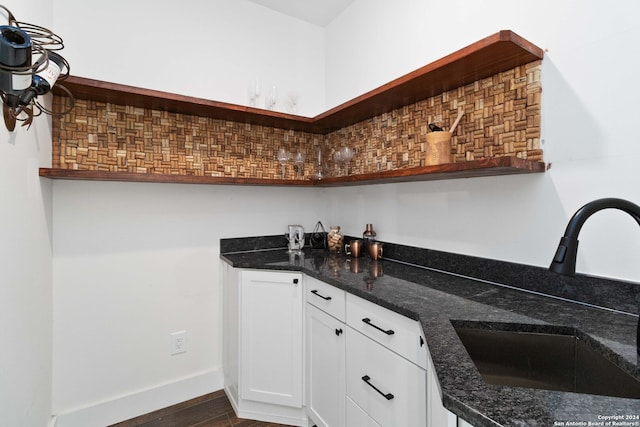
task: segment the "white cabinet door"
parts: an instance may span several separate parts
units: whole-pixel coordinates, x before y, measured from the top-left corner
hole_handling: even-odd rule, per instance
[[[346,422],[348,427],[379,427],[381,426],[371,418],[358,406],[348,397],[346,399]]]
[[[306,311],[306,367],[307,413],[318,427],[345,427],[345,324],[312,305],[307,304]]]
[[[346,332],[346,395],[351,399],[382,427],[397,427],[401,426],[422,427],[427,426],[426,389],[426,371],[401,357],[374,341],[348,326]]]
[[[279,272],[271,272],[246,270],[241,272],[240,303],[240,395],[242,399],[300,408],[303,403],[303,322],[303,294],[302,277],[301,273]]]

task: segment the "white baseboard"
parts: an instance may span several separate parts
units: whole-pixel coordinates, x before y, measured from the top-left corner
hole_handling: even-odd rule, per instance
[[[101,402],[85,407],[55,415],[49,427],[102,427],[129,419],[219,390],[223,389],[223,374],[221,370],[214,370],[149,389]]]
[[[237,417],[247,419],[293,426],[300,426],[302,427],[309,426],[309,420],[304,408],[297,408],[252,401],[240,399],[237,394],[237,390],[231,388],[227,385],[224,389],[226,395]]]

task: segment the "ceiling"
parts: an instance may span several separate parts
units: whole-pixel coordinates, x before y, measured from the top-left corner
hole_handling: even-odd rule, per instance
[[[330,22],[351,4],[355,0],[248,0],[252,2],[301,20],[323,27],[327,26]]]

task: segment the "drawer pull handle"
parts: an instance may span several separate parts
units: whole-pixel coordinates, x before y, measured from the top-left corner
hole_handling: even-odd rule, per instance
[[[314,289],[315,290],[311,290],[311,293],[321,298],[326,301],[328,301],[332,299],[331,295],[326,297],[320,294],[319,293],[318,291]]]
[[[395,333],[392,329],[386,330],[383,329],[373,324],[369,318],[363,318],[362,321],[372,327],[388,335],[392,335]]]
[[[338,336],[342,334],[343,332],[343,330],[341,329],[335,329],[335,334]]]
[[[392,400],[395,396],[391,393],[384,393],[375,386],[370,381],[371,378],[367,375],[366,375],[362,377],[362,380],[375,390],[377,392],[388,400]]]

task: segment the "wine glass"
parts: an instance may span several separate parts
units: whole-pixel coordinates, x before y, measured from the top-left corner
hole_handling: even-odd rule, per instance
[[[334,153],[334,161],[336,169],[336,176],[340,176],[341,174],[341,168],[340,166],[342,161],[341,154],[341,150],[340,152],[339,150]]]
[[[277,159],[281,166],[282,170],[282,179],[285,179],[286,173],[286,165],[290,158],[290,154],[284,149],[282,148],[278,150],[277,155]]]
[[[256,78],[251,81],[249,88],[249,96],[250,104],[252,107],[256,107],[261,94],[261,90],[260,81]]]
[[[298,110],[298,94],[294,92],[290,92],[287,96],[287,100],[286,100],[288,112],[292,114],[297,114]]]
[[[317,167],[317,171],[315,176],[317,180],[322,180],[324,176],[322,170],[323,170],[322,163],[322,148],[318,146],[318,154]]]
[[[272,85],[269,92],[266,97],[265,101],[265,105],[266,109],[271,110],[275,109],[275,106],[277,102],[277,90],[275,85]]]
[[[298,152],[295,156],[294,158],[294,162],[296,166],[297,170],[297,176],[302,179],[303,173],[303,169],[305,158],[304,154],[302,152]]]
[[[353,151],[351,148],[347,147],[343,147],[340,151],[340,155],[341,161],[344,165],[345,172],[345,176],[349,174],[349,163],[353,157]]]

